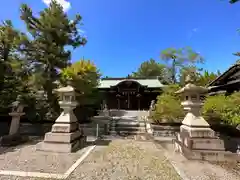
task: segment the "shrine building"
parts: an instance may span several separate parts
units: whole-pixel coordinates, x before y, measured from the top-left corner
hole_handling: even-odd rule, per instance
[[[208,87],[211,95],[212,94],[225,93],[225,95],[227,95],[240,90],[240,64],[235,64],[228,69],[221,75],[209,84]]]
[[[159,81],[160,80],[156,77],[152,78],[104,78],[100,80],[100,84],[98,88],[102,94],[103,100],[106,104],[108,109],[113,109],[134,110],[148,110],[152,100],[156,100],[158,95],[161,93],[162,89],[165,86]]]

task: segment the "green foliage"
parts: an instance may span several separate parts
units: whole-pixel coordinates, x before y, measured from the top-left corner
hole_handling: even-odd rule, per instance
[[[26,66],[27,62],[24,59],[19,53],[19,49],[22,44],[23,40],[26,39],[26,36],[15,29],[10,21],[4,21],[0,26],[0,82],[0,112],[8,111],[10,103],[16,100],[17,95],[27,93],[28,91],[26,80],[27,80],[27,74],[28,74]]]
[[[79,102],[79,106],[75,109],[75,114],[80,122],[85,122],[89,120],[89,118],[93,116],[97,108],[98,109],[99,108],[101,99],[100,93],[96,87],[97,87],[99,83],[100,75],[99,71],[95,65],[94,63],[89,60],[81,60],[79,61],[74,63],[70,66],[66,68],[63,69],[61,73],[61,80],[62,84],[66,85],[70,81],[71,85],[75,87],[76,91],[78,92],[77,101]]]
[[[181,102],[180,97],[176,94],[174,93],[180,88],[179,85],[174,84],[176,85],[171,85],[165,88],[164,89],[162,94],[158,96],[155,110],[153,113],[152,118],[155,123],[159,123],[168,122],[168,123],[175,122],[180,122],[184,114],[183,108],[181,106]]]
[[[190,75],[193,81],[196,82],[199,80],[197,79],[201,76],[200,71],[202,70],[198,68],[194,65],[189,65],[191,66],[184,67],[181,69],[180,70],[179,81],[180,85],[183,85],[181,86],[185,85],[185,78],[188,76],[186,75]]]
[[[234,93],[231,95],[227,96],[223,95],[219,95],[211,96],[207,97],[203,108],[203,114],[209,122],[214,123],[221,123],[221,122],[226,124],[235,125],[233,126],[240,124],[240,93]]]
[[[96,94],[97,94],[96,87],[97,87],[99,82],[100,76],[99,70],[97,68],[94,63],[89,60],[81,60],[79,61],[74,63],[70,66],[63,69],[61,73],[62,81],[63,84],[65,84],[69,81],[71,81],[73,85],[80,94],[79,98],[78,96],[79,103],[86,105],[87,104],[94,104],[97,99]]]
[[[184,48],[179,48],[181,49],[172,48],[168,48],[162,51],[160,55],[160,57],[168,66],[169,71],[171,74],[171,80],[173,84],[176,84],[177,82],[177,75],[180,71],[181,68],[183,68],[195,65],[197,63],[203,63],[204,61],[200,54],[188,47]]]
[[[206,86],[211,82],[217,78],[220,74],[220,72],[215,73],[206,71],[206,70],[202,72],[202,69],[198,68],[194,65],[190,65],[192,66],[183,67],[180,71],[179,80],[180,85],[184,85],[185,83],[185,79],[187,75],[191,75],[192,80],[194,81],[196,85],[202,86]]]
[[[52,1],[49,7],[41,11],[38,17],[34,15],[31,9],[28,5],[24,4],[21,7],[21,18],[26,25],[28,32],[30,36],[30,40],[25,40],[23,46],[21,46],[21,51],[27,59],[31,60],[31,71],[32,75],[30,76],[29,80],[32,85],[36,85],[35,88],[39,90],[40,88],[43,89],[46,94],[47,101],[48,107],[50,113],[54,114],[58,114],[60,110],[57,102],[57,98],[53,92],[53,89],[56,88],[55,81],[59,80],[59,70],[67,67],[70,62],[71,54],[71,48],[75,49],[80,46],[86,44],[86,39],[78,33],[78,25],[82,25],[81,24],[82,19],[80,15],[76,15],[75,19],[71,20],[68,17],[66,13],[64,13],[62,6],[57,3],[56,1]],[[53,114],[52,119],[56,117]]]
[[[240,0],[231,0],[229,1],[232,5],[233,4],[239,1]]]
[[[145,61],[140,65],[140,66],[137,71],[132,73],[131,77],[145,77],[147,78],[156,77],[158,76],[160,81],[163,82],[168,82],[169,77],[168,75],[168,71],[166,70],[166,66],[157,62],[153,59],[149,59],[151,60]]]
[[[219,71],[216,73],[210,72],[205,70],[203,73],[198,74],[198,77],[196,79],[196,84],[202,86],[206,86],[216,79],[219,75],[220,76],[221,73]]]

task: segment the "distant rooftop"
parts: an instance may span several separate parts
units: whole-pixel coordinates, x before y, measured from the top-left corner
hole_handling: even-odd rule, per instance
[[[240,68],[240,64],[238,63],[235,64],[230,67],[223,73],[214,80],[208,84],[208,87],[217,86],[221,84],[224,79],[226,79],[231,76],[237,72],[239,72]]]
[[[104,78],[100,80],[100,85],[97,87],[102,89],[106,88],[110,88],[111,86],[115,86],[122,82],[127,81],[134,81],[138,83],[143,86],[147,86],[149,88],[162,88],[164,85],[161,83],[157,77],[151,78],[128,78],[124,77],[126,78]]]

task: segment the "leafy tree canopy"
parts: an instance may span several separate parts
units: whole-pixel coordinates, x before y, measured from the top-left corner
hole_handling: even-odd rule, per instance
[[[79,103],[84,104],[94,102],[97,98],[94,96],[96,92],[95,90],[99,83],[100,76],[101,76],[99,71],[95,65],[94,63],[89,60],[80,60],[67,67],[62,70],[61,75],[62,79],[62,83],[66,85],[69,80],[79,93],[81,95],[78,97]]]
[[[9,106],[9,102],[13,102],[16,98],[18,94],[20,94],[24,91],[26,91],[27,85],[26,81],[27,75],[27,70],[26,65],[27,63],[22,56],[20,56],[19,48],[22,44],[22,42],[26,37],[25,35],[14,28],[11,21],[8,20],[3,22],[0,26],[0,82],[0,107],[4,109]]]
[[[177,74],[179,74],[181,68],[186,68],[184,67],[192,66],[198,63],[203,63],[204,61],[204,60],[200,55],[200,54],[196,52],[189,47],[185,47],[187,48],[178,48],[180,49],[172,48],[168,48],[162,51],[160,55],[160,58],[167,64],[169,71],[171,74],[171,80],[173,84],[177,83]]]
[[[166,69],[165,65],[161,64],[157,62],[153,59],[151,58],[150,60],[146,61],[143,62],[137,70],[138,71],[134,72],[130,75],[128,76],[133,77],[144,77],[149,78],[154,77],[158,77],[161,82],[167,82],[169,78],[168,75],[168,71]]]
[[[229,1],[232,5],[233,4],[239,1],[240,0],[231,0]]]

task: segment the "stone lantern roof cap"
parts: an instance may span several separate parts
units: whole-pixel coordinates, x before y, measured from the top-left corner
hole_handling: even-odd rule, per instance
[[[68,85],[69,86],[58,88],[60,89],[56,89],[56,92],[62,93],[67,92],[65,93],[75,92],[75,90],[72,86]]]
[[[196,86],[196,85],[191,82],[193,82],[190,75],[189,74],[186,78],[186,81],[184,82],[188,83],[182,88],[176,92],[178,94],[186,92],[193,92],[201,94],[204,93],[208,92],[208,88],[207,88],[200,86]]]
[[[191,83],[189,83],[182,88],[176,92],[176,94],[180,94],[186,92],[193,92],[201,94],[204,93],[208,92],[208,89],[204,87],[200,86],[197,86]]]

